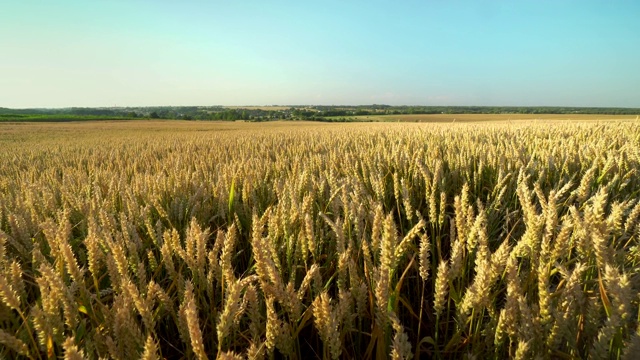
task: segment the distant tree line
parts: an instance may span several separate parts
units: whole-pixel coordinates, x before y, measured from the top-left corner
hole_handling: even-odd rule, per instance
[[[319,111],[317,115],[330,117],[341,116],[376,115],[425,114],[536,114],[597,114],[620,115],[635,115],[640,113],[640,108],[614,108],[592,107],[549,107],[545,106],[533,107],[489,106],[381,106],[376,106],[329,107],[323,106],[313,107]]]
[[[633,115],[640,114],[640,108],[586,107],[550,107],[546,106],[530,107],[498,106],[394,106],[373,104],[375,105],[341,106],[294,106],[269,108],[263,107],[232,108],[220,106],[170,106],[148,107],[112,107],[94,108],[78,107],[58,109],[16,109],[0,108],[0,120],[9,121],[67,121],[105,119],[171,119],[213,121],[234,121],[239,120],[258,121],[291,120],[340,121],[348,121],[351,116],[417,114],[580,114]]]

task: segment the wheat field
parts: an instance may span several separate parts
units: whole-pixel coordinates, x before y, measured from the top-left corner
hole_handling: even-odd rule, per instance
[[[219,358],[223,359],[458,358],[580,359],[632,358],[640,352],[639,305],[640,267],[640,124],[636,121],[530,121],[439,124],[393,123],[360,124],[139,122],[36,124],[0,124],[0,344],[0,358],[130,359]]]

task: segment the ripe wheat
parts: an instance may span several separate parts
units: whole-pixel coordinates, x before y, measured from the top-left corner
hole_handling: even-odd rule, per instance
[[[630,358],[639,344],[640,215],[640,126],[634,122],[437,124],[312,124],[108,123],[5,126],[7,138],[0,138],[0,339],[0,357],[63,358],[303,358],[460,358],[466,356],[498,358]]]

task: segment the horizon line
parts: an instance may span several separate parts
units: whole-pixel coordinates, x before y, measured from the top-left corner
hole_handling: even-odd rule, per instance
[[[398,105],[378,104],[374,103],[372,104],[333,104],[329,105],[323,104],[280,104],[260,105],[256,104],[248,105],[222,105],[218,104],[212,105],[135,105],[121,106],[117,105],[109,106],[64,106],[42,107],[38,106],[34,107],[8,107],[0,106],[0,109],[17,110],[44,110],[55,109],[59,110],[66,109],[86,109],[141,108],[174,107],[234,107],[238,108],[251,107],[314,107],[318,106],[327,107],[360,107],[373,106],[396,107],[440,107],[444,108],[459,107],[464,107],[469,108],[473,107],[480,108],[489,108],[493,107],[502,108],[599,108],[604,109],[608,108],[623,109],[640,109],[640,106],[589,106],[581,105],[577,106],[571,105],[426,105],[406,104]]]

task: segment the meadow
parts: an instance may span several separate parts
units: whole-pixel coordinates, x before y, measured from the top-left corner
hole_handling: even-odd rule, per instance
[[[630,359],[640,352],[640,247],[640,122],[633,119],[519,120],[494,117],[496,121],[408,123],[342,123],[272,122],[268,123],[151,121],[38,123],[0,123],[0,345],[0,358],[130,359],[193,358],[201,359],[478,358]]]

